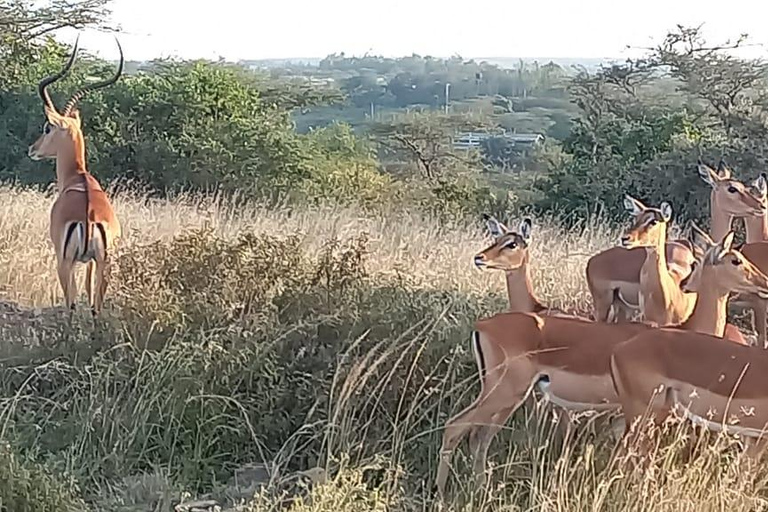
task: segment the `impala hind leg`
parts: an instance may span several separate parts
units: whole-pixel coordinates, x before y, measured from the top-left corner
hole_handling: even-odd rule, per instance
[[[96,256],[94,263],[95,278],[94,287],[91,303],[92,313],[95,316],[99,314],[102,308],[105,294],[108,287],[109,273],[111,264],[109,256],[106,249],[106,237],[102,228],[98,225],[98,231],[101,235],[99,247],[95,252]]]
[[[443,498],[453,452],[465,435],[472,433],[474,447],[472,457],[478,456],[481,460],[472,460],[475,471],[476,481],[485,482],[485,460],[488,448],[493,438],[501,429],[508,418],[526,399],[530,393],[534,382],[535,375],[526,371],[519,372],[514,368],[508,368],[498,381],[485,383],[480,396],[470,406],[447,422],[444,431],[435,485],[439,499]]]
[[[74,261],[70,261],[65,259],[62,259],[57,262],[57,272],[60,284],[64,295],[66,307],[72,310],[75,309],[75,305],[77,294],[77,285],[75,280],[74,265]]]
[[[95,268],[96,263],[94,260],[90,260],[86,265],[85,280],[85,286],[87,295],[89,300],[89,304],[92,310],[94,309],[94,290]]]

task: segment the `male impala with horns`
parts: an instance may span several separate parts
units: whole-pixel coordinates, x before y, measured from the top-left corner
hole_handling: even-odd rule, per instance
[[[86,289],[93,314],[97,314],[101,309],[106,290],[110,257],[121,234],[121,227],[107,196],[97,180],[86,170],[85,145],[81,127],[81,120],[76,107],[79,100],[88,92],[108,86],[116,82],[122,73],[124,61],[119,42],[120,58],[117,73],[110,79],[85,86],[73,94],[61,112],[57,110],[46,88],[67,75],[75,60],[78,45],[76,41],[70,58],[62,70],[42,80],[38,87],[46,119],[41,135],[29,148],[28,155],[34,160],[55,159],[58,196],[52,207],[50,215],[50,235],[56,254],[58,276],[68,307],[74,309],[77,295],[74,271],[76,263],[86,263]]]

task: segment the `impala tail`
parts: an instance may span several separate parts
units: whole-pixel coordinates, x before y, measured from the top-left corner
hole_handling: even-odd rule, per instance
[[[486,365],[481,344],[481,339],[479,331],[474,330],[472,334],[472,347],[475,360],[477,365],[481,388],[481,394],[484,387],[484,383],[486,375]]]
[[[68,224],[65,234],[63,249],[63,258],[69,261],[85,263],[92,260],[101,259],[105,256],[106,246],[106,234],[104,226],[101,223],[89,221],[75,221]],[[96,236],[94,236],[94,227],[96,232]]]

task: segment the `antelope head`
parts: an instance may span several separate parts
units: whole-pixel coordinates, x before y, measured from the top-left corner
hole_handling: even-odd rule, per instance
[[[659,208],[653,208],[645,205],[640,201],[626,194],[624,201],[624,207],[634,216],[634,220],[630,226],[625,232],[621,239],[621,245],[627,248],[641,246],[656,245],[658,239],[666,239],[666,227],[672,216],[672,206],[667,202],[662,202]]]
[[[741,182],[733,178],[731,171],[725,163],[721,160],[716,170],[705,164],[700,160],[698,164],[698,173],[702,180],[712,187],[712,208],[717,208],[723,213],[732,217],[762,216],[766,213],[765,195],[766,184],[764,176],[758,177],[749,188]]]
[[[715,243],[707,234],[694,225],[694,241],[704,252],[703,256],[700,261],[694,261],[692,273],[681,283],[682,290],[686,292],[700,292],[703,284],[716,283],[721,288],[738,293],[755,294],[764,299],[768,298],[768,277],[733,246],[734,231],[729,231],[719,243]]]
[[[62,151],[73,151],[72,142],[81,136],[81,122],[79,113],[76,109],[77,104],[88,92],[106,87],[116,82],[122,73],[124,62],[123,52],[119,42],[116,38],[120,54],[120,60],[117,73],[109,79],[84,86],[73,94],[61,112],[57,110],[48,92],[48,87],[62,78],[69,72],[75,60],[78,49],[79,35],[69,59],[63,68],[57,73],[43,79],[38,86],[38,92],[42,100],[45,118],[41,134],[38,138],[28,149],[28,156],[34,160],[40,160],[48,158],[56,158]],[[72,157],[76,158],[80,156],[73,153]]]
[[[517,232],[512,231],[493,217],[485,215],[486,224],[494,239],[493,244],[477,254],[474,258],[475,265],[479,268],[488,268],[512,271],[519,269],[528,261],[528,249],[530,241],[532,226],[532,219],[526,218],[521,221]]]

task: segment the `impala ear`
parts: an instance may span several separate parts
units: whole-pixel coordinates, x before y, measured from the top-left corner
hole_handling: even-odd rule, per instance
[[[731,230],[726,234],[722,240],[719,245],[719,253],[718,257],[719,259],[725,256],[732,248],[733,241],[735,233]]]
[[[521,222],[519,226],[519,233],[520,235],[526,243],[526,244],[530,242],[532,229],[532,220],[529,218],[524,218]]]
[[[703,181],[709,185],[714,188],[721,179],[717,172],[713,169],[707,165],[700,161],[699,162],[697,167],[699,175]]]
[[[717,171],[718,177],[722,180],[731,178],[731,171],[728,167],[723,158],[721,158],[719,162]]]
[[[665,221],[666,222],[667,222],[671,219],[672,215],[672,209],[671,204],[665,201],[661,203],[660,209],[663,217]]]
[[[487,228],[491,234],[493,238],[498,238],[509,232],[508,228],[494,217],[483,213],[483,219],[485,220]]]
[[[768,191],[768,177],[765,172],[762,172],[754,181],[752,185],[755,190],[757,191],[760,196],[764,197]]]
[[[709,234],[704,231],[693,221],[689,221],[688,225],[690,230],[689,238],[696,248],[698,248],[702,253],[706,253],[710,249],[716,244],[709,235]]]
[[[636,216],[642,213],[647,207],[643,203],[629,195],[625,195],[623,202],[625,209],[633,215]]]

